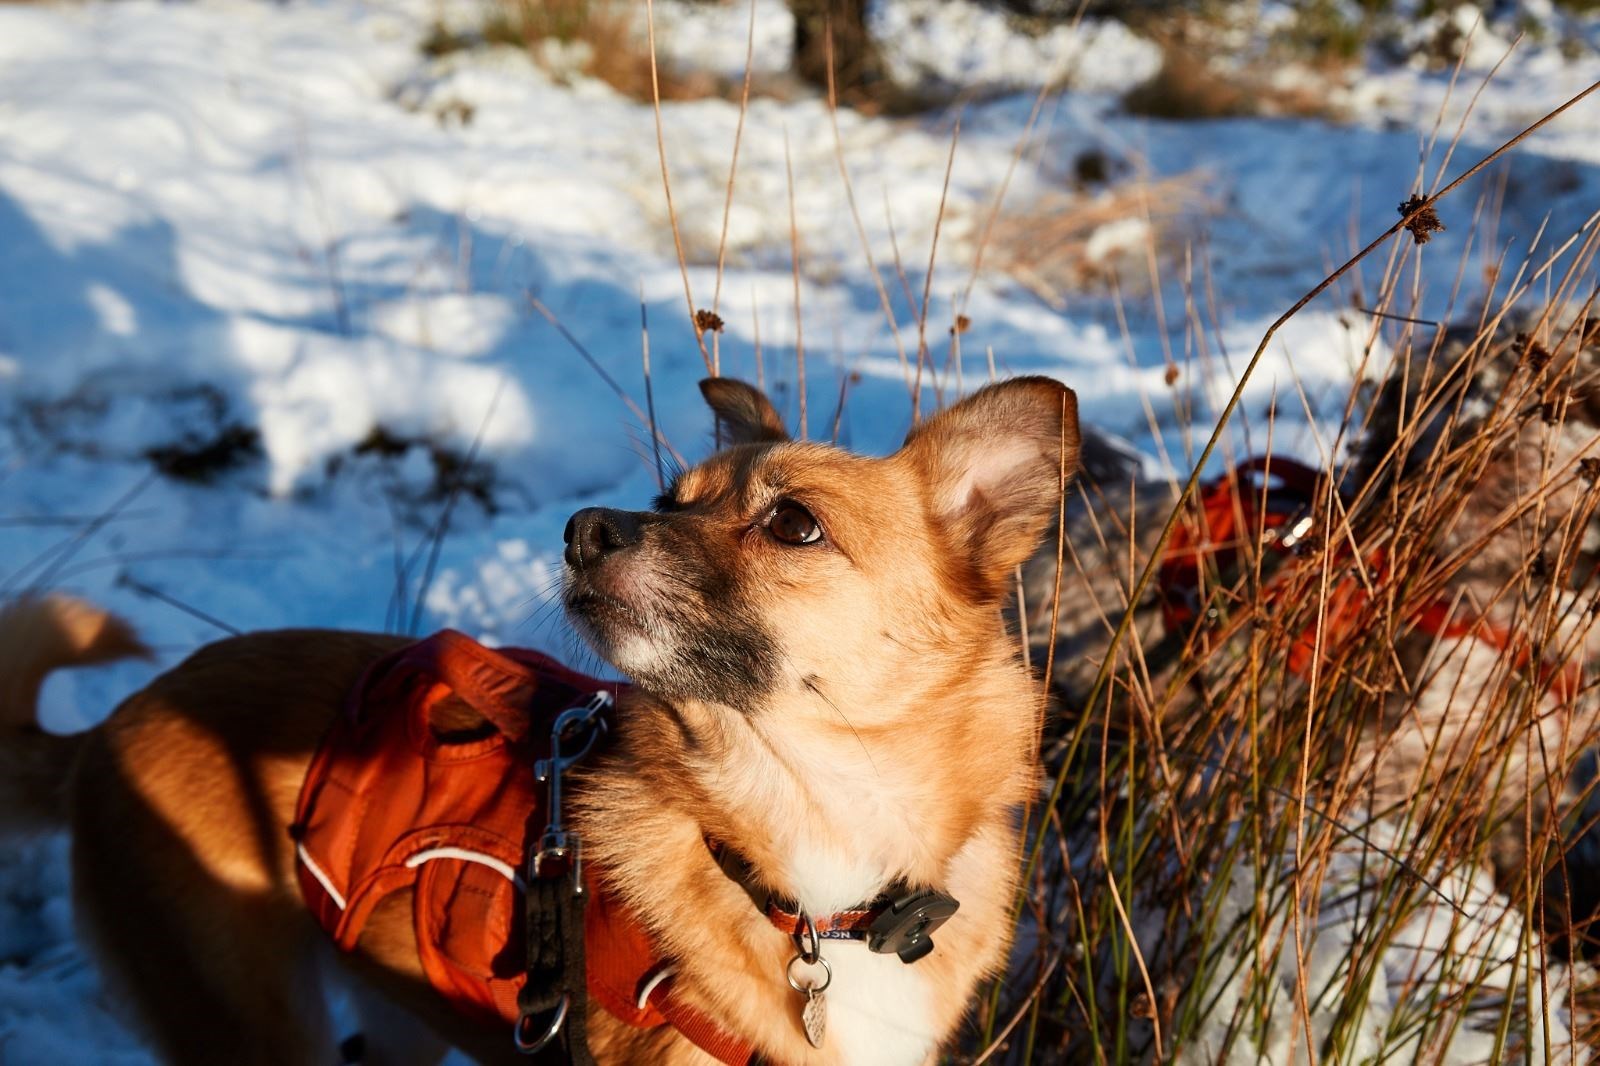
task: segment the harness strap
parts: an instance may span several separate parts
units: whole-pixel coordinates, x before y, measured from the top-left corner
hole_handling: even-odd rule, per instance
[[[671,1026],[697,1047],[726,1066],[760,1066],[761,1058],[750,1043],[719,1027],[700,1011],[678,1000],[674,993],[675,979],[670,975],[655,983],[646,997],[646,1002],[663,1016]]]
[[[591,1000],[612,1017],[639,1030],[670,1026],[707,1054],[727,1066],[751,1066],[759,1060],[752,1043],[722,1028],[678,995],[674,960],[662,957],[654,939],[637,914],[605,890],[593,864],[585,866],[589,899],[586,918],[589,955],[588,988]]]
[[[608,732],[604,714],[614,703],[610,695],[599,691],[582,703],[563,711],[552,723],[549,757],[534,764],[534,777],[547,785],[544,828],[537,831],[536,815],[527,826],[525,914],[526,932],[526,979],[519,997],[519,1016],[514,1036],[518,1051],[533,1054],[559,1036],[572,1066],[592,1066],[593,1060],[587,1041],[588,987],[585,910],[589,898],[584,886],[579,836],[565,829],[562,786],[565,773],[583,759]]]

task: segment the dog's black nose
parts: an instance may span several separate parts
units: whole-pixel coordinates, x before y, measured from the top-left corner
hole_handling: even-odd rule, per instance
[[[641,538],[641,525],[632,513],[606,508],[586,508],[574,514],[567,524],[564,534],[566,562],[574,568],[581,570],[595,565],[607,555],[638,543]]]

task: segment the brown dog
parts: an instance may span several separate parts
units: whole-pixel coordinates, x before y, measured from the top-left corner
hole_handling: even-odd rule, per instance
[[[580,511],[569,529],[567,610],[594,648],[637,682],[620,706],[615,747],[582,781],[574,820],[614,896],[633,910],[677,970],[678,996],[775,1063],[916,1063],[928,1061],[961,1023],[978,982],[1004,964],[1018,870],[1020,808],[1034,789],[1041,698],[999,613],[1014,574],[1054,516],[1079,446],[1074,394],[1050,379],[1022,378],[987,388],[915,429],[900,452],[879,460],[789,439],[764,395],[724,378],[702,386],[729,446],[677,479],[651,512]],[[328,1063],[332,1053],[316,971],[331,952],[301,901],[287,829],[311,753],[364,666],[403,643],[393,636],[313,631],[255,634],[209,646],[126,701],[100,727],[78,737],[49,737],[32,724],[39,683],[51,669],[138,652],[137,638],[117,620],[73,600],[25,600],[0,615],[0,802],[15,825],[71,825],[76,906],[84,932],[165,1057],[174,1063]],[[832,973],[824,1047],[810,1047],[785,969],[795,949],[709,855],[707,836],[736,846],[762,884],[823,915],[872,898],[892,882],[938,889],[960,901],[931,955],[913,964],[848,943],[824,946]],[[506,1031],[467,1023],[430,990],[419,966],[407,892],[381,903],[355,951],[326,969],[348,979],[368,1037],[367,1063],[433,1062],[448,1042],[483,1061],[514,1061]],[[633,1030],[597,1008],[589,1013],[590,1044],[600,1062],[709,1062],[673,1029]]]

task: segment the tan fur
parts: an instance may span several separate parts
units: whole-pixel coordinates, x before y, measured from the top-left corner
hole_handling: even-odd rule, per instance
[[[944,889],[962,903],[915,972],[928,989],[931,1056],[961,1022],[979,980],[1004,964],[1018,868],[1020,808],[1034,787],[1041,694],[1003,633],[998,582],[1028,555],[1055,510],[1062,474],[1076,467],[1077,427],[1071,392],[1040,378],[996,386],[926,424],[895,457],[870,460],[783,438],[766,399],[744,386],[717,385],[707,395],[735,445],[680,478],[663,513],[642,515],[643,541],[571,577],[568,606],[602,654],[642,657],[641,683],[619,707],[617,745],[580,780],[577,825],[590,858],[680,964],[676,993],[777,1063],[845,1062],[840,1045],[809,1049],[783,968],[794,949],[709,858],[703,833],[735,845],[770,886],[821,914],[843,906],[898,879]],[[309,976],[329,952],[299,897],[287,827],[312,751],[364,665],[401,643],[394,637],[321,631],[262,633],[211,645],[124,702],[103,725],[50,756],[69,781],[75,893],[83,927],[171,1063],[327,1063],[333,1047]],[[395,1007],[482,1062],[516,1061],[506,1031],[464,1023],[425,985],[404,895],[380,906],[355,953],[337,963],[383,1017],[369,1029],[369,1062],[432,1062],[438,1044],[397,1028]],[[1,660],[9,733],[0,743],[8,760],[30,742],[20,728],[44,670],[94,656],[96,642],[40,641]],[[670,1030],[633,1031],[593,1008],[590,1041],[601,1063],[705,1062],[705,1056]],[[801,499],[827,530],[826,544],[784,545],[763,530],[764,517],[776,498]],[[733,653],[701,645],[732,618],[750,642]],[[837,886],[794,864],[801,854],[849,872]],[[651,664],[686,641],[696,653],[660,668],[663,692],[650,685]],[[605,594],[605,611],[578,595],[585,587]],[[904,967],[892,955],[866,965]],[[859,1005],[840,999],[837,1018]]]
[[[11,742],[0,746],[0,827],[10,830],[49,828],[65,821],[63,782],[80,746],[79,738],[46,734],[33,723],[41,685],[48,674],[62,667],[93,665],[148,653],[130,628],[118,618],[83,601],[57,595],[25,598],[0,608],[0,726],[12,734]]]

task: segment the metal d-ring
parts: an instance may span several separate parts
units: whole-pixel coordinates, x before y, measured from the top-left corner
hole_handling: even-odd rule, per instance
[[[524,1014],[513,1028],[513,1037],[516,1049],[522,1055],[531,1055],[537,1053],[553,1041],[559,1034],[567,1016],[571,997],[564,994],[554,1012],[548,1027],[541,1035],[534,1039],[527,1039],[524,1035],[524,1028],[535,1016],[531,1014]]]
[[[831,985],[832,977],[831,967],[826,960],[818,954],[815,960],[807,961],[801,954],[795,954],[786,966],[786,975],[788,982],[795,991],[808,995],[819,995]],[[800,984],[795,977],[793,968],[797,961],[809,965],[820,964],[824,971],[824,978],[821,984],[808,986]]]

